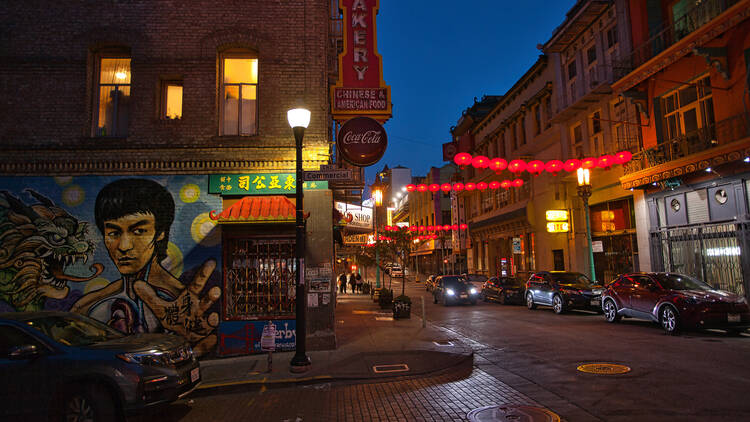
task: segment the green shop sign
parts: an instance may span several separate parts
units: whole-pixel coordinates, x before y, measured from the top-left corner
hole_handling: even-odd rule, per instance
[[[209,193],[213,194],[230,195],[251,195],[274,194],[291,194],[295,193],[296,187],[296,175],[293,173],[253,173],[251,174],[221,174],[209,176]],[[328,181],[308,181],[303,183],[303,190],[323,190],[328,189]]]

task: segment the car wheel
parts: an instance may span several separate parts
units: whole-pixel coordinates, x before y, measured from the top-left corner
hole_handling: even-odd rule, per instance
[[[662,327],[667,335],[675,335],[679,334],[680,329],[679,322],[679,317],[676,310],[670,305],[664,305],[660,311],[660,323]]]
[[[536,305],[534,302],[533,294],[530,292],[528,292],[526,296],[526,305],[529,310],[531,310],[536,309]]]
[[[65,395],[62,404],[62,420],[71,421],[103,422],[120,420],[115,404],[112,397],[106,389],[96,386],[90,386],[86,388],[75,388],[70,392]]]
[[[553,311],[557,314],[562,314],[565,310],[564,308],[563,301],[560,295],[554,295],[553,300]]]
[[[607,299],[604,304],[603,308],[606,321],[611,323],[618,322],[621,318],[621,316],[617,314],[617,307],[613,300]]]
[[[499,297],[499,303],[503,305],[507,304],[506,303],[506,294],[503,292]]]
[[[489,302],[489,299],[486,293],[482,292],[481,295],[483,301],[485,302]]]

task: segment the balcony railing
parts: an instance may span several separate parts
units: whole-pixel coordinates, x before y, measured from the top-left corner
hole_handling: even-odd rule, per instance
[[[619,79],[625,76],[646,62],[671,46],[689,34],[707,23],[741,0],[704,0],[690,10],[679,19],[653,36],[649,40],[637,47],[628,55],[614,64],[615,77]]]
[[[629,174],[698,153],[720,145],[724,145],[743,138],[750,136],[748,121],[748,116],[743,113],[686,134],[635,154],[630,162],[626,163],[624,167],[625,174]]]

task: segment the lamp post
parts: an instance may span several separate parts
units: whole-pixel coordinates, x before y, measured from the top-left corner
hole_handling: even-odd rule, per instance
[[[374,216],[375,236],[376,247],[375,251],[376,277],[376,288],[380,288],[379,254],[379,246],[378,223],[377,213],[378,207],[382,205],[383,197],[382,184],[381,184],[379,175],[377,175],[375,181],[371,187],[371,192],[374,203],[374,207],[373,212]]]
[[[306,308],[304,278],[304,262],[306,237],[305,232],[305,224],[303,216],[303,188],[304,174],[302,164],[302,153],[304,132],[310,121],[311,112],[303,108],[296,108],[288,111],[287,115],[289,124],[293,130],[296,146],[296,180],[295,184],[296,202],[296,221],[295,225],[296,231],[295,263],[296,269],[296,339],[295,354],[290,363],[292,372],[304,372],[308,370],[311,364],[310,358],[306,354]]]
[[[588,201],[591,195],[590,174],[589,169],[578,168],[577,172],[578,182],[578,195],[582,198],[585,213],[586,231],[588,250],[591,279],[592,281],[596,280],[592,242]]]

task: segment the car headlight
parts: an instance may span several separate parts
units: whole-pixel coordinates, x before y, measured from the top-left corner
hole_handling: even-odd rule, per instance
[[[138,352],[117,354],[117,357],[125,362],[137,364],[157,366],[168,366],[168,358],[163,352],[152,351],[148,352]]]
[[[471,294],[477,294],[477,292],[476,288],[471,288],[470,291]]]
[[[454,290],[449,288],[450,289],[446,289],[446,294],[450,296],[451,296],[455,295],[455,291]]]

